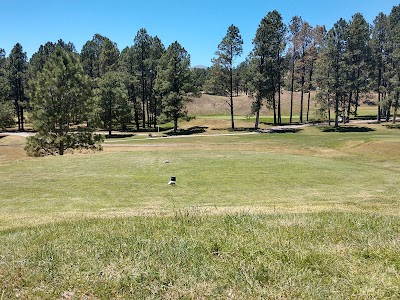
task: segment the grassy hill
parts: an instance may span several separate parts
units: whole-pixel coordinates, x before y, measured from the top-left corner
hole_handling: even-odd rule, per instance
[[[188,113],[195,116],[199,115],[203,116],[220,115],[224,115],[229,116],[230,114],[229,106],[227,102],[230,98],[226,97],[204,94],[199,98],[194,98],[193,101],[187,104]],[[234,98],[234,114],[243,117],[251,115],[252,98],[243,94]],[[373,105],[377,98],[372,94],[362,96],[360,103],[361,104],[360,111],[360,115],[370,114],[375,115],[377,110],[376,105]],[[290,91],[283,91],[281,95],[281,101],[282,115],[288,117],[290,114]],[[300,110],[300,92],[295,92],[293,98],[293,121],[298,123]],[[316,111],[315,92],[312,92],[310,100],[310,118],[315,119],[316,117]],[[266,107],[264,102],[264,105],[261,111],[261,116],[272,116],[273,112]],[[303,113],[304,114],[303,119],[305,119],[307,108],[307,104],[308,94],[304,94]]]

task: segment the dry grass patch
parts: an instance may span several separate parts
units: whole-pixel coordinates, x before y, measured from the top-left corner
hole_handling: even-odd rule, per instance
[[[202,96],[194,99],[186,105],[190,115],[205,115],[224,114],[229,115],[230,113],[228,102],[228,97],[219,96],[204,94]],[[242,94],[234,98],[234,114],[245,116],[251,114],[251,107],[253,99],[246,95]],[[282,115],[289,115],[290,111],[290,91],[282,91],[281,97]],[[300,92],[294,92],[293,111],[293,117],[297,121],[300,110]],[[312,92],[310,106],[311,114],[313,114],[315,110],[315,93]],[[261,115],[271,115],[273,112],[264,105],[261,110]],[[306,112],[307,98],[309,94],[305,94],[303,109],[304,113]]]
[[[15,136],[0,136],[0,163],[5,163],[9,162],[28,158],[24,149],[26,139],[25,137]]]
[[[378,160],[385,160],[389,159],[394,160],[400,160],[400,141],[361,141],[355,142],[351,141],[346,143],[342,150],[347,152],[351,154],[365,153],[365,155],[370,156],[374,156]]]

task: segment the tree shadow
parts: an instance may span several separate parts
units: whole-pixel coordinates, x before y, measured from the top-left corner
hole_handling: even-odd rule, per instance
[[[232,130],[231,128],[229,129],[228,130],[232,132],[253,132],[258,130],[254,129],[254,127],[236,127],[236,128]]]
[[[136,130],[138,129],[131,127],[133,128],[127,127],[129,128],[122,128],[118,129],[118,131],[123,132],[130,132],[134,133],[138,132],[147,133],[151,133],[164,132],[173,129],[173,127],[159,127],[155,128],[151,127],[147,128],[139,128],[139,130]]]
[[[106,140],[107,139],[120,138],[129,138],[135,136],[135,134],[114,134],[108,135],[109,134],[105,135]]]
[[[355,119],[360,120],[376,120],[377,118],[377,116],[375,115],[367,115],[365,116],[359,116],[355,117]]]
[[[198,134],[206,132],[207,131],[205,130],[209,128],[205,126],[195,126],[185,129],[179,129],[175,132],[172,131],[170,132],[165,133],[165,135],[170,136],[189,135]]]
[[[400,124],[391,124],[387,125],[383,125],[387,128],[390,129],[400,129]]]
[[[374,131],[376,130],[368,127],[348,126],[344,126],[334,127],[324,126],[326,127],[321,127],[321,131],[324,132],[341,132],[345,133],[354,132],[369,132]]]
[[[292,128],[273,128],[258,130],[258,132],[263,133],[296,133],[301,131],[304,130],[300,128],[296,128],[290,127]]]

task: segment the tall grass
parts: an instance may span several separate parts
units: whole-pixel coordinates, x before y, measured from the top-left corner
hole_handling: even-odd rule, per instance
[[[399,241],[400,223],[398,218],[370,214],[332,213],[257,215],[241,214],[229,214],[221,217],[201,215],[187,211],[177,211],[174,217],[142,217],[99,220],[72,221],[38,227],[3,231],[1,237],[0,279],[3,299],[13,298],[34,299],[80,298],[105,299],[179,299],[283,299],[397,299],[400,295],[400,274]]]

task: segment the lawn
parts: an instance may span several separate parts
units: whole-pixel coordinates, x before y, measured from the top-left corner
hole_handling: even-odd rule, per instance
[[[145,138],[141,136],[107,139],[102,153],[66,155],[62,157],[31,158],[10,156],[9,147],[21,148],[20,140],[0,139],[0,187],[0,299],[134,299],[266,299],[399,299],[400,290],[400,131],[380,125],[358,125],[339,132],[324,132],[318,126],[305,127],[296,133],[243,134],[216,136],[217,131],[183,137]],[[177,176],[177,183],[174,187],[167,184],[171,176]]]

